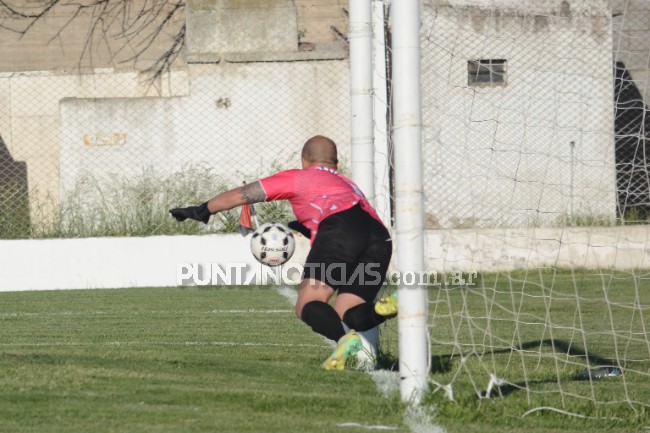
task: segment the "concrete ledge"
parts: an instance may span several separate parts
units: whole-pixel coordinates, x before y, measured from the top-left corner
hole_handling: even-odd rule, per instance
[[[208,265],[245,264],[250,270],[261,269],[249,251],[249,239],[236,234],[199,236],[161,236],[137,238],[103,238],[24,240],[0,240],[0,291],[177,286],[180,266],[189,263]],[[650,225],[606,228],[447,230],[426,232],[426,264],[429,271],[446,272],[455,270],[487,272],[540,267],[619,269],[650,268]],[[297,249],[289,264],[294,266],[303,264],[309,249],[308,239],[296,235]]]
[[[185,59],[188,64],[215,64],[221,62],[221,56],[217,53],[188,53],[185,55]]]
[[[280,62],[292,62],[307,61],[330,60],[343,60],[347,58],[347,54],[344,50],[328,51],[312,50],[314,51],[269,52],[233,53],[224,53],[223,56],[217,53],[186,53],[186,62],[189,64],[217,64],[223,61],[230,63]]]
[[[245,238],[238,234],[197,236],[155,236],[151,237],[24,240],[0,240],[0,292],[9,291],[103,288],[152,287],[177,286],[179,267],[185,263],[195,263],[203,265],[218,264],[245,264],[251,269],[259,269],[262,265],[256,262],[249,250],[250,235]],[[305,238],[296,235],[297,247],[290,264],[303,264],[309,245]]]
[[[343,60],[347,58],[347,54],[344,50],[338,51],[319,51],[303,51],[281,52],[264,52],[242,53],[224,53],[223,57],[226,62],[233,63],[273,62],[292,62],[307,61],[330,60]]]
[[[466,229],[431,231],[427,233],[425,250],[427,251],[426,264],[429,269],[439,272],[454,270],[490,272],[542,267],[612,269],[627,269],[650,268],[650,226],[609,227],[546,228],[526,229]]]

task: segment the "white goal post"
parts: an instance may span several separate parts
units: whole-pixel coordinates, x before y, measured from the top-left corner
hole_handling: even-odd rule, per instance
[[[400,0],[392,5],[392,105],[394,155],[395,215],[396,270],[403,275],[418,275],[425,271],[424,254],[424,239],[421,116],[420,61],[420,0]],[[427,281],[403,278],[398,286],[399,304],[398,322],[400,389],[403,400],[419,403],[428,388],[429,361],[427,315]]]

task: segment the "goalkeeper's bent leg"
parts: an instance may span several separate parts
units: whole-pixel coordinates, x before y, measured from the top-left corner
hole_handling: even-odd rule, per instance
[[[347,326],[358,331],[366,331],[380,325],[390,318],[395,316],[392,314],[384,315],[379,313],[375,307],[376,304],[367,302],[351,308],[344,313],[343,320]],[[395,305],[395,312],[396,310],[396,303]]]
[[[306,324],[310,326],[313,331],[330,339],[338,342],[346,333],[341,323],[340,318],[332,306],[325,302],[321,301],[310,301],[303,306],[301,318]]]

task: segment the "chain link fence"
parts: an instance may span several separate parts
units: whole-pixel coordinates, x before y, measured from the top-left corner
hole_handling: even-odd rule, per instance
[[[619,0],[615,2],[488,2],[481,6],[424,1],[422,15],[422,81],[426,219],[427,228],[518,227],[556,226],[570,224],[616,224],[623,218],[645,219],[650,206],[645,127],[649,45],[648,2]]]
[[[201,203],[219,192],[283,169],[299,167],[301,146],[308,137],[318,134],[329,136],[339,144],[343,172],[349,165],[349,74],[344,32],[345,17],[339,1],[330,2],[326,7],[309,2],[277,2],[274,17],[294,16],[280,28],[285,33],[257,38],[262,45],[273,39],[290,40],[284,51],[259,52],[231,41],[240,52],[218,52],[200,37],[219,18],[255,26],[265,19],[262,8],[240,9],[223,2],[223,9],[207,8],[202,2],[141,1],[129,10],[123,1],[113,0],[105,10],[100,3],[75,10],[74,2],[59,2],[52,13],[46,14],[43,5],[26,6],[21,17],[0,6],[2,30],[23,70],[13,70],[8,62],[0,74],[0,137],[0,238],[109,236],[236,231],[238,214],[234,211],[219,215],[207,226],[175,223],[166,210],[176,206]],[[77,52],[57,60],[52,54],[58,31],[63,42],[70,41],[69,33],[75,33],[88,44],[70,43]],[[286,203],[259,204],[260,220],[289,218],[290,209]],[[150,50],[141,52],[124,44],[127,29],[142,33],[133,43],[152,43]],[[92,33],[82,30],[100,18],[112,22]],[[26,56],[45,52],[43,60],[22,58],[16,47],[22,45]],[[123,52],[131,49],[138,60],[125,65]],[[150,24],[128,24],[146,11]],[[145,37],[148,31],[160,31],[159,39]],[[68,28],[62,28],[61,14],[69,20]],[[315,20],[318,16],[330,19],[326,24]],[[114,21],[121,19],[128,23],[119,27]]]
[[[229,42],[241,52],[228,52],[229,35],[219,34],[219,41],[208,31],[216,22],[245,23],[259,29],[265,13],[258,8],[247,12],[226,5],[220,10],[206,6],[209,2],[157,0],[132,3],[114,0],[104,9],[101,2],[58,2],[49,15],[40,2],[30,2],[12,9],[0,7],[0,34],[5,55],[0,61],[0,238],[69,236],[136,235],[234,230],[237,215],[227,213],[207,227],[174,224],[166,215],[167,207],[203,201],[220,190],[299,164],[298,150],[305,139],[314,134],[330,135],[340,146],[343,172],[349,169],[349,72],[347,59],[345,1],[275,1],[274,28],[284,31],[282,38],[248,33],[259,44],[242,45],[240,39]],[[422,3],[422,77],[425,220],[426,228],[521,227],[578,224],[614,224],[624,220],[645,220],[650,206],[646,125],[649,39],[648,3],[638,0],[596,1],[583,4],[494,2],[480,7],[428,1]],[[265,204],[270,218],[287,215],[286,205]],[[280,47],[267,46],[278,39]]]

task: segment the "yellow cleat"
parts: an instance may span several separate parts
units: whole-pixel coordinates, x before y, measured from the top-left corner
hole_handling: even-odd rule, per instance
[[[398,312],[398,299],[397,290],[389,296],[384,297],[378,300],[375,304],[374,308],[376,313],[382,316],[386,317],[391,318],[396,316]]]
[[[338,341],[338,346],[334,351],[325,361],[322,366],[325,370],[344,370],[346,362],[348,358],[357,354],[362,347],[362,343],[360,338],[354,330],[351,330]]]

